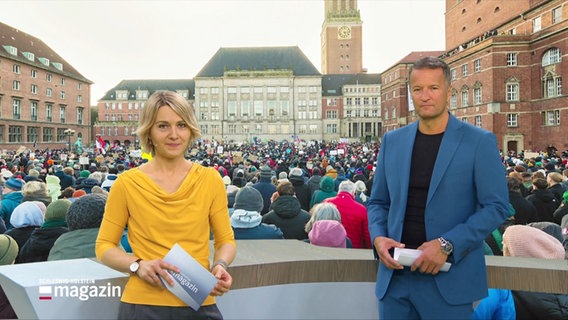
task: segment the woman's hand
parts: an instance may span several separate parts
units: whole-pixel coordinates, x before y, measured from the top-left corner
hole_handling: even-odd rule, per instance
[[[221,296],[229,291],[231,287],[232,283],[232,277],[225,268],[221,265],[217,265],[212,269],[212,274],[219,280],[209,295],[217,296]]]
[[[159,259],[154,260],[141,260],[139,263],[139,268],[136,273],[137,276],[148,283],[154,286],[160,287],[164,286],[163,285],[160,279],[161,276],[170,286],[174,286],[174,281],[171,276],[168,272],[168,270],[175,272],[180,272],[179,268],[166,262]]]

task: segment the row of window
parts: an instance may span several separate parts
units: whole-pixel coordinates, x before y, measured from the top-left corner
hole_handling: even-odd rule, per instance
[[[26,137],[25,142],[23,134],[24,128],[23,126],[9,126],[8,131],[8,142],[13,143],[20,143],[24,142],[29,143],[50,143],[55,142],[59,143],[68,141],[69,136],[66,132],[67,128],[58,128],[46,127],[42,128],[38,127],[30,126],[26,128]],[[4,126],[0,126],[0,142],[5,142],[3,134],[4,132]]]
[[[121,113],[117,114],[106,114],[104,115],[105,119],[105,121],[110,122],[108,121],[116,122],[116,121],[120,122],[124,121],[123,114],[119,114]],[[130,121],[128,122],[135,121],[139,121],[139,114],[126,114],[126,121]]]
[[[106,102],[105,105],[105,110],[122,110],[123,108],[123,103],[119,102]],[[145,102],[129,102],[127,105],[128,110],[136,110],[144,108]]]
[[[13,84],[12,89],[15,91],[20,91],[21,89],[21,82],[18,80],[13,80]],[[35,84],[31,84],[30,92],[33,94],[37,95],[38,93],[38,86]],[[48,97],[52,97],[53,95],[53,89],[51,88],[46,88],[46,96]],[[59,95],[61,99],[65,99],[66,95],[65,96],[65,91],[60,91],[60,95]],[[77,97],[77,101],[78,103],[82,103],[82,95],[78,95]]]
[[[562,95],[562,77],[549,75],[543,80],[543,98],[550,98],[557,97]],[[515,78],[511,78],[506,85],[505,96],[505,101],[510,102],[515,102],[520,100],[519,91],[519,83]],[[473,105],[479,105],[483,103],[482,87],[480,83],[476,83],[473,89]],[[469,106],[469,89],[467,86],[463,86],[461,90],[461,107],[465,107]],[[450,108],[457,108],[457,100],[458,92],[454,89],[452,92],[450,99]]]
[[[21,74],[21,66],[18,64],[13,64],[13,73],[17,74]],[[32,78],[38,78],[39,72],[39,71],[35,69],[30,69],[30,74]],[[46,73],[46,81],[51,83],[53,79],[53,75],[49,73]],[[60,78],[59,85],[64,86],[65,86],[66,80],[65,78]],[[82,89],[82,83],[79,82],[77,85],[77,89],[80,90]]]
[[[19,120],[21,119],[22,109],[22,99],[12,99],[12,119]],[[29,106],[30,110],[30,120],[37,121],[38,119],[38,101],[31,101]],[[53,104],[47,103],[45,105],[45,116],[46,114],[45,122],[53,122]],[[59,119],[61,123],[66,123],[66,106],[60,104],[59,109]],[[83,119],[84,107],[77,107],[77,124],[83,124]],[[0,106],[1,104],[1,98],[0,100]]]
[[[366,97],[361,98],[359,97],[354,98],[348,97],[346,98],[345,99],[345,106],[354,106],[352,105],[358,106],[362,106],[360,105],[367,106],[371,105],[375,106],[379,105],[379,98],[377,97],[370,97],[372,98]]]
[[[101,134],[102,136],[109,135],[116,136],[123,135],[127,136],[131,135],[135,135],[136,127],[119,127],[123,129],[122,130],[121,134],[118,126],[113,126],[115,127],[100,127]]]
[[[562,62],[561,61],[562,55],[560,49],[556,47],[547,50],[543,55],[541,63],[542,67]],[[506,66],[518,66],[518,53],[511,52],[506,54]],[[481,72],[481,59],[477,59],[473,61],[474,65],[474,72]],[[463,64],[461,67],[461,76],[465,77],[469,74],[468,68],[468,64]],[[457,77],[457,70],[455,69],[451,69],[451,79],[456,81]]]

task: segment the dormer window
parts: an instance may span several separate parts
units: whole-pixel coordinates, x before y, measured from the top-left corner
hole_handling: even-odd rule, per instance
[[[51,65],[50,64],[50,63],[49,59],[41,57],[37,59],[44,65],[47,66]]]
[[[128,92],[125,90],[121,90],[123,91],[116,91],[116,96],[117,98],[115,99],[120,100],[127,100],[128,96]]]
[[[10,46],[3,46],[4,48],[9,54],[17,56],[18,52],[18,49],[16,47]]]
[[[57,62],[53,62],[52,65],[57,69],[61,71],[63,71],[63,67],[62,63]]]
[[[29,52],[23,52],[24,57],[29,60],[32,61],[36,60],[35,59],[35,55],[33,53]]]

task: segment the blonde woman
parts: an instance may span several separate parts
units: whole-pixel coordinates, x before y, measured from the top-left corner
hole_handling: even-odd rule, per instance
[[[104,215],[96,245],[96,256],[106,265],[122,272],[128,272],[130,277],[123,293],[119,310],[119,319],[131,318],[223,319],[214,298],[229,291],[232,283],[231,275],[225,270],[235,257],[236,249],[233,231],[230,224],[224,183],[216,170],[185,159],[185,155],[191,145],[200,135],[199,127],[193,109],[185,98],[175,92],[161,91],[151,95],[143,108],[137,133],[143,149],[152,154],[152,160],[136,168],[128,170],[120,175],[109,192]],[[160,277],[173,284],[168,271],[179,272],[178,267],[161,260],[176,242],[217,278],[218,282],[208,297],[196,312],[163,287]],[[126,225],[128,228],[128,241],[132,248],[132,255],[126,253],[118,247]],[[209,262],[210,251],[209,246],[210,232],[213,236],[215,249],[213,264]]]

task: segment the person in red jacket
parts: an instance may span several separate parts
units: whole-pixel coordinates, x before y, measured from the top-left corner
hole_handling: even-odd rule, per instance
[[[324,202],[329,202],[335,204],[339,211],[341,216],[341,221],[347,233],[348,238],[352,241],[353,248],[363,248],[368,249],[372,248],[368,227],[368,220],[366,207],[356,201],[354,197],[355,193],[355,184],[348,180],[341,182],[338,188],[338,194],[332,198],[325,199]]]

